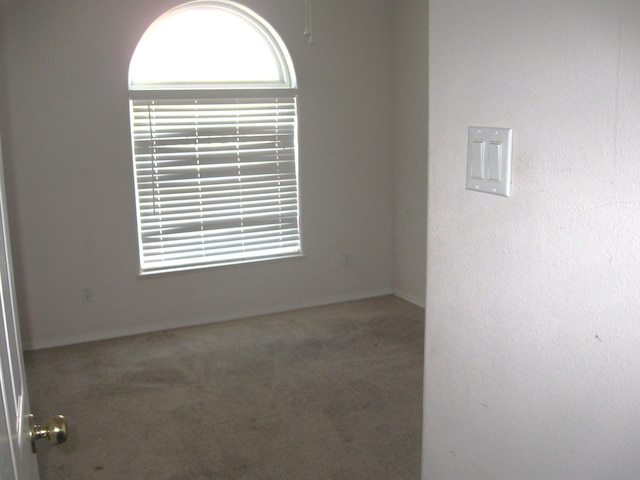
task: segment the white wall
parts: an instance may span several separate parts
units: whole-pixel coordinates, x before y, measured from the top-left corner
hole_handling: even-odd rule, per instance
[[[394,114],[394,186],[393,191],[394,209],[394,293],[420,306],[425,304],[426,224],[427,214],[428,82],[428,2],[424,0],[404,0],[394,3],[394,47],[393,54],[394,92],[393,102]]]
[[[137,240],[128,120],[127,73],[130,56],[145,28],[162,12],[182,2],[174,0],[23,0],[9,4],[6,14],[6,68],[9,111],[2,113],[6,148],[5,155],[20,312],[25,346],[32,348],[183,325],[391,292],[393,251],[392,216],[391,24],[388,1],[326,0],[313,2],[314,47],[306,44],[304,2],[297,0],[255,0],[243,2],[265,18],[281,34],[293,57],[299,81],[300,163],[303,246],[306,258],[143,278],[138,277]],[[331,252],[351,253],[352,267],[332,271]],[[81,303],[80,286],[92,285],[96,299],[90,303]]]
[[[636,479],[640,470],[640,354],[640,160],[640,3],[633,1],[568,0],[564,1],[430,0],[430,84],[428,269],[424,453],[423,479]],[[471,124],[514,128],[513,197],[506,198],[465,191],[466,128]]]

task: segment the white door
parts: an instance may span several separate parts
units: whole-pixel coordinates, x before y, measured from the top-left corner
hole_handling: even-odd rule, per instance
[[[15,296],[13,275],[7,217],[5,188],[2,155],[2,147],[0,142],[0,292],[1,310],[3,323],[0,334],[0,392],[3,408],[0,412],[0,480],[38,480],[39,476],[36,458],[32,451],[28,414],[30,410],[24,367]]]

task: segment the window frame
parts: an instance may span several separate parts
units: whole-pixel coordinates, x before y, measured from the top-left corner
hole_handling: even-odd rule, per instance
[[[134,172],[140,268],[140,275],[180,271],[248,263],[302,256],[302,241],[300,229],[300,207],[298,162],[297,89],[295,71],[288,50],[275,30],[263,19],[247,8],[234,2],[200,0],[182,5],[170,10],[156,20],[149,28],[184,9],[196,7],[219,8],[236,13],[255,27],[264,35],[264,40],[268,41],[283,72],[282,81],[274,82],[212,83],[208,84],[160,83],[141,85],[131,83],[131,70],[137,54],[132,55],[129,79],[129,96],[131,128],[132,153]],[[287,119],[287,161],[293,164],[295,203],[295,229],[293,246],[281,249],[272,248],[260,253],[250,251],[232,260],[220,255],[202,255],[191,258],[159,260],[148,253],[149,240],[143,234],[143,221],[145,214],[141,195],[142,185],[137,171],[141,157],[140,142],[136,136],[137,120],[135,106],[143,102],[189,102],[196,101],[225,102],[234,99],[242,109],[242,102],[255,102],[257,98],[266,100],[288,99],[293,109],[293,119]],[[276,113],[273,125],[276,134],[260,134],[273,139],[269,140],[268,155],[278,157],[272,152],[280,146],[281,138],[277,135],[282,121]],[[274,223],[278,214],[272,197],[268,202],[273,210],[271,219]],[[269,161],[261,162],[265,165],[276,164],[281,160]],[[237,139],[240,150],[244,145]],[[202,251],[211,251],[216,249],[211,247]],[[239,182],[244,177],[239,173]],[[149,126],[153,122],[149,116]],[[286,195],[291,196],[291,188]],[[216,206],[213,200],[210,206]]]

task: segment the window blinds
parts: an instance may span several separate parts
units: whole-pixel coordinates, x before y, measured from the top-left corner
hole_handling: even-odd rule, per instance
[[[141,267],[142,272],[164,271],[192,266],[218,265],[297,254],[301,253],[296,156],[296,98],[288,96],[267,98],[131,99],[132,132],[138,213]]]

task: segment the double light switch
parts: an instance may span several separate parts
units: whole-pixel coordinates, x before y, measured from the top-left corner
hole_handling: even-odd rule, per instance
[[[510,197],[511,173],[512,129],[508,128],[474,127],[470,126],[468,132],[467,182],[466,189]]]

